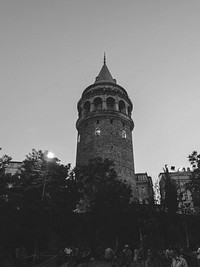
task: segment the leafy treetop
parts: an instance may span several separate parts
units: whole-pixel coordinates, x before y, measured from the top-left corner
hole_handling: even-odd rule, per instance
[[[105,211],[114,212],[118,212],[126,210],[130,202],[132,195],[132,191],[130,186],[126,183],[118,179],[117,174],[114,168],[113,162],[108,159],[96,158],[91,160],[87,166],[83,166],[75,168],[75,174],[81,195],[81,200],[77,210],[80,212],[88,211],[92,211],[107,212]]]
[[[194,206],[200,210],[200,155],[197,151],[193,151],[188,157],[188,159],[193,169],[190,181],[186,184],[186,189],[188,189],[191,193],[193,201]]]

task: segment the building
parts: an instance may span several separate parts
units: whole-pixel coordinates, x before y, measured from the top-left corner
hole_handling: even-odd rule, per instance
[[[22,163],[23,162],[15,161],[10,161],[6,167],[5,173],[7,173],[13,175],[18,171],[20,171],[20,170]]]
[[[170,178],[174,180],[177,188],[178,202],[178,212],[181,213],[188,213],[186,214],[194,213],[195,211],[193,204],[191,193],[189,190],[186,190],[185,185],[190,180],[191,174],[190,168],[185,169],[185,168],[182,169],[177,171],[169,172],[169,174]],[[160,196],[161,200],[161,204],[162,204],[165,198],[165,179],[166,181],[165,173],[160,173],[159,176]]]
[[[152,178],[145,173],[137,173],[136,175],[135,173],[136,181],[136,189],[137,197],[139,201],[140,204],[150,204],[154,203],[154,196],[153,185]]]
[[[106,64],[105,55],[103,65],[94,83],[86,88],[83,92],[81,98],[78,103],[78,119],[76,125],[78,133],[77,143],[76,166],[86,165],[89,161],[91,159],[98,157],[107,158],[113,161],[115,165],[115,169],[120,179],[125,180],[132,186],[134,193],[136,188],[133,151],[132,132],[134,127],[134,123],[131,117],[133,106],[131,101],[126,91],[122,86],[118,85],[116,81],[112,76]]]

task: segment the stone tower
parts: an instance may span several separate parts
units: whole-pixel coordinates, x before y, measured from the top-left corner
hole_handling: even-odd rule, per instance
[[[86,88],[83,92],[81,98],[78,103],[78,118],[76,126],[78,132],[77,145],[76,166],[87,165],[88,161],[93,158],[98,157],[111,159],[114,162],[116,170],[120,179],[125,180],[131,185],[135,192],[135,178],[133,153],[132,132],[134,125],[131,115],[133,107],[132,103],[125,89],[116,83],[116,81],[112,76],[106,64],[106,60],[104,55],[104,63],[94,83]]]

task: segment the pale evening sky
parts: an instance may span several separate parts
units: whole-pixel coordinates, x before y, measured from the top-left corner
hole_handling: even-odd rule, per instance
[[[75,165],[77,131],[75,125],[78,116],[77,111],[77,103],[84,89],[94,82],[103,64],[103,53],[106,52],[107,65],[112,75],[116,79],[118,84],[125,88],[133,103],[134,108],[132,117],[135,123],[133,134],[135,164],[136,172],[146,172],[155,179],[165,165],[180,167],[189,167],[187,156],[194,150],[199,150],[200,122],[199,116],[200,84],[200,1],[190,0],[100,0],[1,0],[0,5],[0,86],[1,94],[0,117],[1,128],[0,133],[0,146],[2,150],[0,155],[7,154],[17,161],[22,161],[32,148],[53,151],[62,163]]]

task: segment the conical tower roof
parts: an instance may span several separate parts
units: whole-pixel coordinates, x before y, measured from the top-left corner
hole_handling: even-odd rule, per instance
[[[97,77],[96,78],[95,83],[103,82],[107,82],[116,83],[116,82],[115,78],[114,80],[106,64],[106,59],[104,54],[104,63]]]

